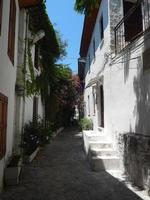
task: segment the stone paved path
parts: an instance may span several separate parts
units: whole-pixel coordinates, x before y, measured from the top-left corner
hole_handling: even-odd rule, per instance
[[[18,186],[10,187],[5,190],[0,199],[5,200],[142,200],[128,189],[127,189],[123,183],[121,183],[106,172],[102,172],[98,173],[91,171],[83,151],[81,134],[75,129],[68,129],[63,132],[63,134],[54,139],[51,144],[46,146],[35,161],[31,164],[24,167],[22,171],[21,180]]]

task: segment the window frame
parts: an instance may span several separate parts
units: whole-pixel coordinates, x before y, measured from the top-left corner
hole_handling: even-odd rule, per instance
[[[92,115],[91,114],[90,109],[90,95],[88,95],[88,116]]]
[[[0,0],[0,36],[1,34],[2,23],[2,19],[3,7],[3,0]]]
[[[93,116],[95,116],[96,111],[95,104],[96,106],[95,95],[95,89],[96,88],[92,87],[92,91],[93,105]]]
[[[0,94],[0,99],[1,109],[2,109],[0,113],[1,114],[0,119],[1,119],[0,122],[0,160],[3,160],[1,159],[5,156],[6,150],[6,139],[7,123],[7,113],[8,101],[8,97],[7,97],[1,93]]]
[[[90,72],[91,61],[91,57],[89,52],[88,58],[88,62],[89,74]]]
[[[95,42],[95,38],[93,38],[93,55],[94,61],[96,56],[95,54],[96,52],[95,53],[96,49]]]
[[[37,44],[35,44],[35,48],[34,59],[34,66],[38,71],[39,69],[39,45]]]
[[[15,37],[16,21],[16,4],[15,0],[10,0],[10,5],[9,20],[9,25],[8,40],[8,55],[13,65],[14,65],[15,48]]]
[[[99,21],[99,24],[100,36],[100,40],[101,42],[104,38],[104,26],[103,15],[102,13]]]

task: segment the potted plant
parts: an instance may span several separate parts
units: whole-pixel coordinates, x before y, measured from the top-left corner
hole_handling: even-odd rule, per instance
[[[22,164],[22,160],[20,155],[13,155],[10,160],[8,165],[7,166],[5,170],[5,181],[6,185],[15,185],[19,183],[19,177],[21,169]]]

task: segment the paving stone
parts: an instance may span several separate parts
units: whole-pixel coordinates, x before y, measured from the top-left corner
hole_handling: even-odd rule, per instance
[[[22,171],[21,178],[19,185],[15,186],[7,187],[4,191],[0,197],[1,200],[143,200],[135,194],[125,186],[125,184],[119,181],[115,178],[105,171],[99,172],[92,172],[89,165],[87,160],[83,151],[83,144],[82,137],[78,130],[74,128],[70,128],[65,130],[62,134],[58,136],[48,145],[43,149],[35,160],[30,164],[24,166]]]

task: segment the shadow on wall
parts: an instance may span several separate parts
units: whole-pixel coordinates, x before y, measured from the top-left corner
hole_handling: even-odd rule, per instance
[[[120,141],[119,143],[123,145],[122,150],[123,148],[123,161],[125,169],[126,174],[128,177],[130,181],[131,181],[137,186],[144,189],[148,190],[148,194],[150,195],[150,72],[146,70],[145,72],[143,69],[143,64],[141,59],[139,56],[138,61],[139,69],[136,77],[134,77],[133,84],[133,86],[136,98],[136,104],[134,108],[134,113],[133,113],[136,120],[135,127],[135,129],[130,128],[130,132],[126,134],[121,136]]]
[[[131,54],[131,53],[129,48],[125,54],[124,53],[122,60],[123,58],[124,68],[124,83],[126,83],[128,79],[129,75],[130,62]]]
[[[141,69],[138,74],[138,76],[134,78],[133,84],[134,90],[136,97],[136,104],[134,110],[134,117],[136,117],[136,122],[135,131],[136,133],[145,134],[150,136],[150,71],[144,71]],[[142,64],[141,60],[139,60],[141,67],[142,69]]]

